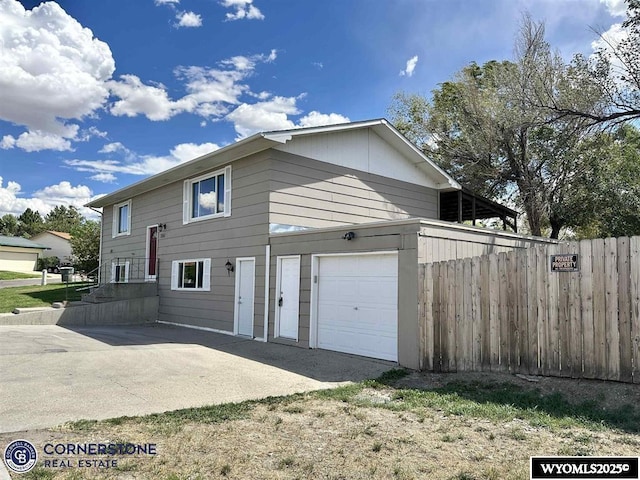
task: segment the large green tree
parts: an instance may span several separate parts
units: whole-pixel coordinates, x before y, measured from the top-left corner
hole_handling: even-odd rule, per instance
[[[70,233],[75,228],[79,226],[82,222],[83,218],[79,211],[73,206],[67,207],[63,205],[59,205],[54,207],[45,217],[44,222],[46,230],[50,230]]]
[[[99,263],[100,233],[100,222],[89,220],[85,220],[71,231],[71,239],[72,255],[77,268],[86,272],[90,272],[98,267]]]
[[[28,238],[41,232],[44,230],[44,223],[42,217],[38,211],[33,211],[31,208],[27,208],[18,218],[18,235]]]
[[[611,237],[640,235],[640,130],[630,124],[622,126],[611,132],[606,132],[593,138],[584,145],[585,165],[582,175],[581,188],[572,195],[572,208],[574,212],[580,212],[582,222],[574,227],[578,237]]]
[[[14,236],[18,235],[18,220],[14,215],[10,214],[4,214],[0,219],[0,235],[10,236]]]
[[[461,70],[453,79],[442,84],[434,91],[430,100],[416,94],[397,94],[391,108],[392,120],[399,130],[426,152],[465,186],[490,198],[513,202],[526,213],[530,234],[541,235],[548,229],[551,237],[557,238],[562,228],[575,223],[568,206],[568,199],[581,180],[582,158],[578,153],[586,136],[586,122],[579,118],[556,119],[546,108],[532,108],[529,99],[542,80],[562,94],[569,68],[544,40],[544,25],[525,16],[516,45],[514,61],[490,61],[481,66],[473,63]],[[593,92],[586,92],[582,102],[597,100]]]

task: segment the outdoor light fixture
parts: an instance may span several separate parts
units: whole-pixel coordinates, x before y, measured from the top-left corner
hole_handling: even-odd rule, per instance
[[[356,234],[352,231],[348,231],[350,232],[345,233],[343,237],[342,238],[348,241],[353,240],[356,236]]]
[[[167,228],[167,227],[166,223],[162,223],[158,224],[158,230],[161,232],[166,230]]]
[[[225,265],[226,270],[227,268],[228,275],[229,277],[231,272],[234,272],[234,266],[228,259]]]

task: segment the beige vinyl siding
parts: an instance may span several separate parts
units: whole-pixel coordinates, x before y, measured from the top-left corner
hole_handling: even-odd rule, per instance
[[[467,258],[493,253],[507,252],[520,248],[528,248],[532,245],[549,242],[544,239],[524,236],[501,231],[468,227],[456,224],[448,224],[439,221],[440,225],[422,225],[419,233],[420,241],[420,252],[419,263],[426,263]]]
[[[183,225],[183,181],[175,182],[131,199],[131,235],[111,239],[111,206],[105,209],[103,233],[103,256],[105,263],[110,264],[112,259],[118,257],[131,257],[143,259],[146,254],[146,227],[160,223],[166,224],[167,229],[159,234],[158,244],[159,274],[158,278],[160,299],[159,320],[233,332],[235,281],[235,273],[229,275],[224,265],[228,258],[235,266],[237,257],[256,257],[254,333],[256,337],[263,337],[264,313],[264,260],[265,246],[268,242],[268,187],[269,161],[267,152],[233,162],[231,176],[231,216],[204,220]],[[211,292],[172,291],[170,287],[172,261],[194,258],[211,258]],[[218,165],[210,171],[220,170]]]
[[[271,224],[291,225],[318,228],[358,223],[405,219],[412,217],[437,218],[437,190],[339,166],[316,161],[283,152],[273,151],[271,176],[270,211],[269,220]]]

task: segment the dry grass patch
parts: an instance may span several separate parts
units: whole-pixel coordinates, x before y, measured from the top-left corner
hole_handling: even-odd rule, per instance
[[[46,442],[106,442],[157,443],[158,454],[153,457],[119,459],[117,470],[40,469],[22,477],[66,479],[84,478],[197,479],[221,478],[236,479],[417,479],[421,478],[455,480],[492,479],[528,479],[528,455],[637,455],[640,436],[639,387],[602,382],[582,382],[580,389],[576,390],[577,381],[554,379],[534,384],[506,375],[426,375],[395,372],[380,379],[330,390],[288,397],[186,410],[138,418],[126,418],[100,422],[80,422],[56,429],[29,432],[21,436],[34,441],[39,448]],[[5,435],[0,437],[4,444],[12,438]],[[563,391],[575,393],[568,397]]]

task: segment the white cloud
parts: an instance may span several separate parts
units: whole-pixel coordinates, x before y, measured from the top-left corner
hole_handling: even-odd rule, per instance
[[[600,0],[600,3],[605,4],[606,7],[610,15],[616,17],[626,17],[627,7],[625,0]]]
[[[113,142],[111,143],[106,144],[97,152],[100,153],[104,153],[125,152],[129,152],[129,150],[120,142]]]
[[[104,183],[114,183],[116,179],[117,179],[115,175],[111,173],[98,173],[88,178],[96,181]]]
[[[107,178],[115,182],[117,173],[124,174],[146,176],[158,173],[218,149],[219,145],[212,143],[195,144],[191,142],[177,145],[169,151],[169,155],[161,156],[146,155],[129,157],[123,161],[117,160],[86,160],[76,159],[63,161],[66,165],[78,171],[94,173],[91,178],[98,180],[97,175],[104,175],[100,178]],[[122,150],[118,147],[114,147],[113,153]]]
[[[328,125],[335,124],[346,123],[350,122],[350,118],[335,113],[325,114],[315,111],[313,111],[308,114],[299,120],[299,127],[311,127]]]
[[[10,135],[4,136],[0,144],[0,148],[4,149],[8,149],[16,147],[20,148],[28,152],[35,152],[44,150],[67,151],[72,150],[70,141],[59,135],[51,134],[40,131],[29,131],[21,134],[17,139]]]
[[[78,208],[85,217],[94,217],[96,213],[82,206],[93,198],[93,193],[89,187],[82,185],[72,186],[70,182],[63,181],[55,185],[48,186],[35,192],[29,197],[25,196],[25,192],[22,192],[21,185],[14,181],[8,181],[7,186],[3,186],[3,180],[0,176],[0,216],[9,213],[17,216],[24,212],[27,208],[40,212],[43,216],[50,212],[56,205],[73,206]]]
[[[179,4],[180,2],[180,0],[154,0],[155,5],[159,6],[160,5],[172,5]]]
[[[16,140],[13,136],[9,135],[5,135],[0,142],[0,149],[10,149],[15,147]]]
[[[226,119],[234,123],[234,127],[239,136],[238,138],[243,138],[260,131],[265,131],[287,129],[294,128],[294,123],[288,119],[288,115],[298,115],[300,112],[296,106],[296,101],[298,97],[283,97],[277,96],[270,100],[258,102],[254,104],[243,103],[232,112],[226,116]]]
[[[66,13],[56,2],[46,2],[28,11],[16,0],[1,0],[0,5],[0,43],[3,47],[0,64],[0,119],[27,127],[26,137],[19,136],[14,143],[20,149],[22,144],[34,150],[52,145],[54,149],[69,149],[66,142],[77,139],[78,126],[66,122],[71,119],[80,120],[102,108],[107,100],[109,93],[105,83],[111,76],[115,68],[115,63],[108,45],[94,37],[92,32]]]
[[[202,144],[186,143],[176,145],[170,152],[171,156],[182,162],[188,161],[212,152],[220,148],[217,144],[207,142]]]
[[[418,56],[416,55],[406,61],[406,66],[404,70],[400,71],[399,75],[402,76],[406,76],[411,77],[414,73],[418,60]]]
[[[162,85],[157,86],[145,85],[136,75],[120,75],[120,81],[110,81],[108,84],[113,95],[121,98],[111,105],[110,109],[110,113],[116,116],[123,116],[134,117],[140,114],[144,114],[149,120],[166,120],[175,115],[174,110],[174,103],[169,98],[164,86]]]
[[[178,21],[175,25],[178,27],[189,27],[193,28],[202,26],[202,19],[200,15],[190,11],[188,12],[180,12],[176,14],[176,18]]]
[[[269,54],[260,54],[249,56],[237,56],[220,62],[220,68],[209,68],[193,66],[176,68],[174,72],[175,76],[184,81],[187,94],[176,100],[171,99],[165,86],[161,84],[150,85],[144,84],[136,75],[122,75],[119,80],[108,82],[112,94],[119,98],[110,107],[110,113],[117,116],[126,116],[133,117],[141,114],[154,121],[167,120],[181,113],[192,113],[207,118],[220,118],[228,113],[229,107],[240,103],[239,97],[245,93],[250,94],[250,88],[243,81],[252,74],[258,63],[268,63],[277,59],[277,50],[271,50]]]
[[[222,0],[221,5],[227,8],[231,8],[235,10],[233,13],[226,13],[226,20],[230,21],[245,19],[256,19],[261,20],[265,18],[259,9],[252,4],[254,0]]]

